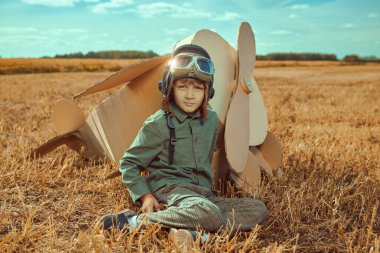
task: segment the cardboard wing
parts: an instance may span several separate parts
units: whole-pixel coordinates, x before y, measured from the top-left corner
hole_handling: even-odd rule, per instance
[[[170,55],[165,55],[163,56],[156,57],[149,59],[147,59],[131,64],[115,73],[107,78],[83,91],[80,92],[73,97],[74,99],[106,90],[131,81],[136,78],[144,74],[155,67],[166,61],[170,58]]]
[[[80,154],[85,158],[93,157],[97,158],[106,156],[113,161],[117,161],[132,142],[143,122],[147,117],[153,113],[160,107],[161,99],[161,95],[158,89],[158,81],[161,80],[163,68],[169,56],[162,56],[132,64],[91,87],[81,92],[75,96],[77,98],[115,87],[123,83],[130,82],[116,94],[110,96],[94,108],[86,120],[82,110],[71,100],[64,99],[58,100],[54,107],[52,115],[52,119],[55,130],[59,135],[49,140],[31,152],[30,157],[42,156],[60,146],[65,144]]]
[[[166,63],[164,62],[145,73],[137,77],[119,91],[106,99],[94,108],[86,121],[87,123],[86,128],[80,134],[87,144],[95,142],[94,138],[100,141],[101,148],[110,159],[116,162],[121,158],[126,149],[130,146],[146,118],[151,115],[160,108],[161,102],[161,94],[158,89],[158,82],[161,78],[163,69]],[[88,135],[87,132],[92,132],[94,135]]]

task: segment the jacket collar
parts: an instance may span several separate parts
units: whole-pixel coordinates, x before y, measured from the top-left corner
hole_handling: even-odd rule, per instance
[[[174,115],[178,120],[178,121],[182,123],[185,119],[189,117],[190,118],[199,118],[201,115],[199,108],[195,113],[194,115],[190,115],[186,113],[173,102],[170,103],[171,108],[174,113]]]

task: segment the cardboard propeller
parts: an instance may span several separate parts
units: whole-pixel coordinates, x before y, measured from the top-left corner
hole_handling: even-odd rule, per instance
[[[237,185],[242,186],[243,182],[252,188],[257,188],[261,180],[261,174],[258,162],[254,154],[249,152],[250,132],[265,131],[267,129],[255,128],[256,131],[252,131],[250,117],[254,117],[257,115],[250,115],[250,100],[256,100],[257,94],[254,94],[256,97],[250,97],[250,94],[253,90],[252,86],[253,82],[253,71],[255,64],[256,55],[254,34],[249,24],[244,21],[240,27],[238,36],[237,47],[237,56],[238,62],[237,67],[237,87],[233,96],[227,116],[225,132],[225,143],[227,159],[232,169],[230,173],[231,177]],[[260,110],[265,112],[265,108],[262,104],[255,102],[258,106],[255,110]],[[246,179],[242,181],[242,177]],[[248,179],[250,182],[245,181]]]
[[[214,77],[215,97],[208,103],[217,112],[219,120],[219,143],[212,162],[216,181],[225,175],[229,175],[240,187],[243,179],[249,185],[254,188],[259,186],[260,180],[260,167],[269,173],[281,164],[282,152],[281,145],[276,137],[268,132],[268,125],[265,107],[258,87],[252,74],[255,63],[255,42],[253,32],[249,24],[245,22],[240,27],[238,38],[238,45],[236,50],[218,34],[209,30],[203,29],[178,42],[175,47],[185,44],[195,44],[205,48],[214,63],[216,71]],[[57,102],[53,112],[53,123],[58,135],[36,149],[34,155],[43,155],[53,150],[60,145],[65,144],[76,151],[84,158],[92,157],[97,158],[106,156],[116,164],[122,156],[124,151],[129,147],[146,118],[159,109],[161,105],[162,96],[158,89],[158,82],[161,78],[164,67],[170,57],[166,55],[132,64],[74,96],[75,99],[112,88],[122,84],[126,84],[118,91],[94,107],[85,120],[81,109],[76,106],[73,100],[62,100]],[[116,172],[109,177],[117,176]]]

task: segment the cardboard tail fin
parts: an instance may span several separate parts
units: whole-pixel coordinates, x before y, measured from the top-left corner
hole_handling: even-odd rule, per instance
[[[258,160],[257,159],[253,153],[249,152],[247,157],[247,161],[245,167],[243,171],[239,173],[233,170],[230,171],[230,177],[233,182],[241,189],[246,192],[250,194],[255,195],[255,194],[257,190],[260,186],[261,180],[261,172]]]
[[[282,145],[279,139],[272,133],[268,131],[266,137],[264,141],[261,145],[255,146],[250,146],[249,150],[255,155],[259,163],[259,165],[264,171],[267,175],[271,176],[273,175],[273,171],[277,169],[281,166],[282,162],[283,154],[283,150]]]
[[[50,139],[46,142],[35,149],[33,149],[29,155],[29,158],[32,159],[39,157],[41,157],[59,147],[59,146],[66,145],[71,149],[75,151],[80,154],[84,151],[83,150],[87,149],[87,147],[84,141],[82,140],[77,131],[73,131],[68,133],[56,136],[56,137]]]
[[[260,145],[259,144],[258,148],[263,155],[267,162],[273,170],[274,170],[280,167],[282,163],[283,155],[283,148],[281,142],[277,136],[276,136],[272,133],[268,131],[267,135],[264,142]]]

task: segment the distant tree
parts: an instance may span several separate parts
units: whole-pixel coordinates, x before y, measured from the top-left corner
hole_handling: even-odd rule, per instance
[[[362,61],[369,62],[376,62],[380,61],[380,59],[375,56],[371,55],[373,56],[368,56],[360,57],[361,62]]]
[[[285,60],[306,61],[334,61],[338,60],[335,54],[330,54],[310,53],[270,53],[272,54],[268,54],[265,56],[259,56],[258,60],[280,60],[278,61]]]
[[[151,58],[159,55],[157,54],[151,50],[145,52],[141,51],[131,50],[123,51],[119,51],[113,50],[115,51],[98,51],[100,52],[89,51],[88,53],[84,54],[80,52],[76,53],[66,54],[60,55],[56,55],[55,58],[86,58],[105,59],[132,59]]]
[[[256,60],[267,60],[267,57],[264,55],[256,55]]]
[[[359,56],[357,55],[346,55],[343,59],[343,61],[348,62],[359,62],[360,60]]]

